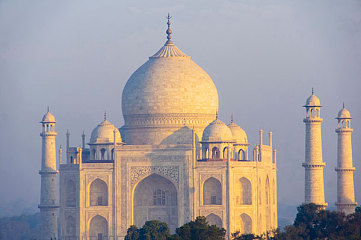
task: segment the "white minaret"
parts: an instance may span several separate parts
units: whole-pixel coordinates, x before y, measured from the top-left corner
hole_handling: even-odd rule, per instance
[[[355,207],[358,205],[355,201],[354,186],[353,172],[355,169],[352,163],[352,156],[351,133],[354,131],[351,127],[351,119],[350,112],[344,107],[339,111],[337,119],[338,123],[337,129],[335,130],[338,136],[337,153],[337,166],[335,169],[337,173],[337,200],[336,204],[338,211],[344,212],[347,215],[355,212]]]
[[[58,135],[55,131],[55,124],[56,122],[54,116],[48,111],[44,116],[41,122],[42,124],[42,131],[40,135],[42,138],[42,159],[41,170],[38,172],[41,176],[41,194],[39,207],[40,209],[40,213],[41,239],[43,240],[58,239],[57,222],[57,213],[58,209],[57,196],[57,175],[58,173],[56,165],[56,152],[55,137]]]
[[[321,128],[321,124],[323,120],[320,116],[320,110],[321,106],[320,101],[314,94],[313,89],[312,90],[312,95],[307,99],[305,107],[306,109],[306,118],[302,121],[304,121],[306,126],[305,149],[305,161],[302,165],[305,169],[305,203],[314,203],[321,206],[324,208],[328,205],[325,203],[324,192],[324,186],[323,169],[325,164],[322,160],[322,149]]]

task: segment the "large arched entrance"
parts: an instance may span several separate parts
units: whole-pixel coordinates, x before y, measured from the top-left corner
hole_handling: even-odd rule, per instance
[[[141,181],[136,187],[134,192],[133,211],[134,221],[134,225],[141,227],[144,225],[145,221],[152,220],[158,220],[167,223],[169,227],[171,232],[174,232],[178,225],[177,191],[173,183],[167,179],[161,176],[156,174],[152,174]]]

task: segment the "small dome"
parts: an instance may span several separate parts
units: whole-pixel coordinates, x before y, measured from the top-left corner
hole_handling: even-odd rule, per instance
[[[55,118],[49,111],[43,116],[42,121],[42,122],[55,123],[56,121],[55,122]]]
[[[349,111],[344,107],[339,111],[338,116],[337,118],[340,119],[351,119],[351,116]]]
[[[203,134],[202,141],[205,142],[234,142],[232,132],[230,128],[224,123],[221,120],[217,119],[212,122],[204,129]]]
[[[105,119],[105,120],[94,129],[91,134],[90,142],[91,144],[104,143],[114,143],[114,131],[115,129],[115,134],[116,142],[120,142],[122,141],[121,136],[119,131],[115,126]]]
[[[229,127],[231,131],[233,136],[233,140],[237,143],[242,144],[246,144],[248,143],[247,136],[244,130],[238,125],[233,122],[232,122],[227,126]]]
[[[308,107],[319,107],[321,106],[319,98],[313,94],[307,99],[306,104],[305,106]]]

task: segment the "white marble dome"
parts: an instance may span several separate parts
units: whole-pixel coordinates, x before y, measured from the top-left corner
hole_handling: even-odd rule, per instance
[[[122,95],[122,110],[125,124],[121,129],[124,142],[128,144],[150,144],[155,145],[164,143],[164,140],[173,133],[184,126],[188,126],[195,129],[196,134],[201,138],[203,129],[216,117],[216,112],[218,108],[218,95],[216,87],[209,75],[171,42],[167,40],[166,44],[145,63],[132,74],[124,87]]]
[[[207,126],[204,130],[202,138],[202,142],[234,142],[233,137],[232,131],[231,130],[225,123],[218,119],[216,119]]]
[[[236,143],[241,144],[247,144],[248,142],[246,133],[240,126],[236,124],[232,121],[228,126],[230,129],[232,133],[233,137],[233,139]]]
[[[217,90],[212,80],[207,73],[174,45],[166,45],[154,55],[131,75],[124,88],[122,96],[122,110],[126,122],[129,115],[152,114],[156,115],[161,114],[209,114],[214,115],[218,107],[218,95]]]
[[[43,116],[42,121],[43,122],[55,123],[56,121],[55,122],[55,118],[49,111]]]
[[[344,107],[339,111],[338,116],[337,118],[342,119],[340,118],[345,119],[351,119],[351,116],[349,111]]]
[[[121,136],[119,131],[115,126],[105,119],[102,123],[101,123],[92,131],[90,141],[91,144],[110,143],[114,143],[114,129],[115,131],[115,139],[117,143],[122,142]]]

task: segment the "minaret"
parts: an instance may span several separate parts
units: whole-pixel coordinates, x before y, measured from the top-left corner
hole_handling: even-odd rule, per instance
[[[305,203],[314,203],[324,208],[328,205],[325,203],[324,190],[324,184],[323,169],[325,164],[322,160],[322,148],[321,129],[321,125],[323,120],[320,116],[320,110],[321,106],[320,101],[314,94],[313,88],[312,90],[312,95],[307,99],[305,107],[306,109],[306,118],[303,120],[306,126],[305,149],[305,161],[302,165],[305,169]]]
[[[337,119],[338,123],[337,129],[335,130],[338,136],[337,153],[337,167],[334,169],[337,173],[337,202],[335,203],[338,211],[343,212],[347,215],[355,212],[355,207],[358,205],[355,201],[354,186],[353,171],[355,171],[352,162],[352,156],[351,133],[354,131],[351,127],[351,119],[350,112],[344,107],[339,111]]]
[[[58,209],[57,196],[57,175],[58,173],[56,165],[56,152],[55,137],[58,135],[55,131],[55,124],[56,122],[54,116],[50,113],[48,108],[48,112],[44,116],[41,121],[42,125],[42,131],[40,135],[42,138],[42,159],[41,170],[38,172],[41,176],[41,192],[39,208],[40,208],[40,224],[41,228],[40,230],[41,238],[39,239],[45,240],[56,239],[58,238],[57,223],[57,213]]]

